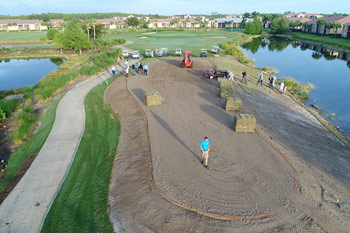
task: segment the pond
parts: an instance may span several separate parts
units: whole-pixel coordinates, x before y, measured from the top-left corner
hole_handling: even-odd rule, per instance
[[[276,68],[279,72],[276,77],[280,78],[287,77],[291,77],[303,84],[310,82],[316,87],[310,94],[308,102],[309,105],[313,104],[319,106],[323,111],[326,118],[335,112],[335,118],[330,122],[338,125],[341,129],[346,130],[349,135],[350,128],[350,109],[349,105],[350,99],[350,51],[340,50],[333,50],[320,46],[320,45],[282,38],[273,37],[268,39],[257,38],[241,47],[247,54],[251,58],[255,59],[255,63],[256,67],[260,68],[268,66]],[[267,78],[263,79],[266,83]]]
[[[33,86],[39,82],[43,78],[49,74],[52,70],[58,69],[58,66],[63,62],[63,58],[46,58],[44,59],[28,59],[26,60],[22,59],[0,60],[0,91],[6,90],[17,89],[22,88],[26,86]]]

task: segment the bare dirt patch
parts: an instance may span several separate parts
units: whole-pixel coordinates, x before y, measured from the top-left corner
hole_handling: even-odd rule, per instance
[[[257,132],[253,134],[237,134],[232,130],[233,112],[224,111],[224,100],[219,98],[219,89],[217,81],[202,78],[202,70],[212,67],[207,59],[194,59],[194,69],[180,68],[178,59],[164,59],[149,63],[149,76],[137,76],[129,80],[127,90],[125,81],[119,78],[109,88],[106,93],[106,100],[118,114],[122,123],[122,133],[110,193],[111,218],[116,228],[138,232],[192,232],[194,228],[199,232],[212,231],[233,232],[248,231],[257,232],[278,230],[288,232],[300,230],[314,232],[330,231],[345,232],[349,229],[348,180],[347,175],[340,175],[339,169],[349,175],[349,169],[344,163],[330,161],[329,153],[337,153],[339,157],[348,162],[348,150],[340,145],[328,131],[287,105],[279,98],[271,98],[271,94],[258,91],[249,96],[235,83],[234,88],[236,96],[241,98],[243,103],[241,113],[253,113],[257,119]],[[208,171],[200,163],[199,143],[204,136],[208,136],[212,144]],[[147,108],[142,102],[143,93],[157,90],[166,102],[160,107]],[[342,208],[337,207],[335,200],[332,196],[341,196]],[[223,216],[233,220],[227,221],[217,220]],[[328,151],[318,155],[326,148]],[[326,196],[322,190],[327,190]]]

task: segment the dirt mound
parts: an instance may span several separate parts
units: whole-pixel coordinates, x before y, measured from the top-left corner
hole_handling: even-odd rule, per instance
[[[212,68],[207,59],[194,59],[194,69],[180,68],[180,61],[176,59],[165,59],[149,63],[149,76],[137,76],[129,80],[127,91],[124,80],[117,79],[106,92],[106,99],[120,116],[122,124],[122,134],[110,192],[111,218],[115,225],[115,229],[124,229],[139,232],[170,232],[213,231],[232,232],[249,231],[260,232],[266,230],[292,231],[305,230],[313,232],[331,231],[346,232],[347,225],[342,216],[336,220],[322,211],[329,205],[322,206],[308,199],[312,193],[307,185],[310,179],[300,174],[300,166],[292,151],[285,148],[279,149],[269,137],[279,135],[282,142],[296,131],[291,130],[287,136],[280,133],[281,127],[265,133],[264,128],[272,123],[267,117],[256,113],[257,106],[251,101],[261,102],[258,95],[247,96],[238,85],[234,85],[235,93],[243,102],[241,113],[253,113],[257,119],[257,134],[237,134],[232,130],[233,116],[238,112],[228,112],[224,110],[225,100],[219,98],[220,89],[217,81],[202,78],[202,70]],[[200,164],[200,151],[199,144],[204,136],[208,136],[212,146],[209,162],[209,171]],[[142,103],[144,94],[149,91],[158,91],[166,103],[161,106],[149,108]],[[319,130],[318,126],[306,119],[300,113],[294,112],[293,122],[300,123],[295,119],[301,119],[300,124]],[[217,219],[241,219],[242,221],[223,221]],[[147,126],[149,130],[151,144],[149,149]],[[269,99],[269,104],[276,104]],[[293,127],[287,122],[287,127]],[[135,99],[130,98],[133,94]]]

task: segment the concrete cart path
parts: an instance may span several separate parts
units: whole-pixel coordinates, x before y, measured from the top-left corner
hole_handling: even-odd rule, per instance
[[[85,127],[85,117],[84,100],[89,91],[99,84],[103,82],[112,75],[109,69],[99,75],[90,78],[79,84],[68,92],[61,100],[57,108],[55,121],[52,129],[44,145],[35,160],[17,185],[0,206],[0,232],[39,232],[47,214],[68,172],[77,150]],[[121,71],[125,67],[118,63],[117,72]],[[129,61],[129,65],[131,65],[139,60]]]

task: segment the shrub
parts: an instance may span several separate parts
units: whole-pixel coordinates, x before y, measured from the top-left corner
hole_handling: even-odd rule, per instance
[[[53,28],[52,28],[48,30],[46,35],[47,37],[47,39],[52,40],[53,40],[55,35],[58,31],[57,29]]]
[[[15,108],[19,102],[20,101],[14,100],[0,100],[0,108],[7,118],[11,116],[12,112]]]
[[[23,96],[24,94],[24,99],[27,100],[32,98],[33,96],[33,89],[30,87],[28,86],[22,89]]]
[[[304,100],[302,101],[307,101],[309,98],[310,92],[314,89],[314,85],[311,83],[301,84],[297,81],[296,81],[292,78],[283,78],[284,82],[290,92],[294,95],[302,99]]]
[[[0,122],[2,122],[6,119],[6,115],[5,114],[2,110],[1,108],[0,110]]]

